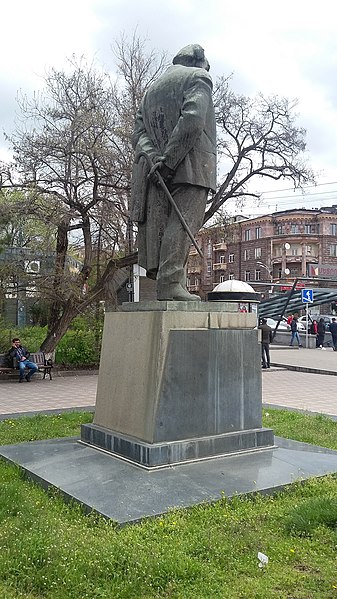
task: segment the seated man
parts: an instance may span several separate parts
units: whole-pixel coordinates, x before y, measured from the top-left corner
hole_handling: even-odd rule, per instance
[[[22,346],[19,338],[13,338],[12,343],[12,348],[9,353],[12,359],[16,358],[20,373],[19,382],[22,383],[25,377],[27,382],[30,382],[32,377],[34,373],[38,371],[38,366],[33,362],[29,361],[29,353],[26,348]],[[25,369],[28,368],[29,372],[25,375]]]

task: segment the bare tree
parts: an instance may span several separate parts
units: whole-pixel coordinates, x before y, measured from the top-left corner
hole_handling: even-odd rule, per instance
[[[275,96],[268,99],[261,94],[252,99],[230,91],[228,78],[223,77],[217,81],[214,91],[214,101],[218,131],[218,144],[219,162],[228,170],[212,199],[204,219],[205,223],[216,214],[228,199],[259,198],[259,194],[250,191],[249,183],[253,180],[257,181],[259,177],[270,178],[274,180],[284,179],[291,180],[295,188],[314,181],[314,174],[304,158],[306,130],[296,125],[295,103],[285,98]]]
[[[163,60],[156,61],[155,54],[145,55],[145,44],[135,36],[129,44],[123,37],[115,46],[119,77],[113,84],[109,77],[81,60],[71,59],[67,72],[52,69],[45,78],[46,87],[43,93],[30,99],[20,98],[21,124],[9,139],[14,151],[15,161],[12,168],[2,168],[1,189],[18,188],[30,194],[30,213],[48,224],[56,231],[55,247],[56,253],[53,279],[47,282],[52,303],[47,336],[41,347],[44,351],[52,351],[67,329],[74,317],[99,300],[108,298],[113,301],[113,279],[117,270],[136,261],[128,229],[129,219],[129,197],[132,157],[130,138],[137,102],[156,73],[162,69]],[[79,273],[68,273],[67,256],[77,239],[80,245],[82,266]]]

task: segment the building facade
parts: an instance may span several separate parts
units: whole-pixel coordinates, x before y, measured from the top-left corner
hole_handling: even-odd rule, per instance
[[[297,209],[278,212],[250,219],[241,216],[235,217],[227,223],[201,230],[197,240],[203,251],[204,259],[200,258],[193,246],[190,251],[187,267],[188,291],[198,293],[204,300],[210,291],[219,283],[229,279],[237,279],[248,282],[259,291],[264,294],[272,291],[272,283],[279,284],[278,291],[288,290],[296,277],[330,276],[336,282],[330,281],[325,286],[337,287],[337,206],[315,209]]]

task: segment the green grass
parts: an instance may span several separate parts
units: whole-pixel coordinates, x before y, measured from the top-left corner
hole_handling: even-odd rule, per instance
[[[265,497],[258,495],[229,501],[225,498],[211,505],[206,504],[187,509],[173,510],[165,516],[120,529],[95,514],[85,516],[77,504],[65,504],[57,492],[49,493],[23,477],[19,468],[0,460],[0,599],[7,599],[109,599],[234,599],[238,598],[253,599],[332,599],[337,597],[336,551],[337,546],[336,515],[337,480],[331,476],[294,484],[278,495]],[[0,438],[2,444],[38,438],[58,437],[78,434],[80,423],[91,421],[92,414],[73,413],[58,416],[13,420],[0,423]],[[312,435],[316,427],[315,445],[323,445],[326,438],[325,425],[332,426],[329,432],[330,445],[337,449],[337,423],[269,409],[264,424],[275,427],[277,434],[297,438],[296,425],[301,437],[310,428]],[[258,566],[257,551],[265,553],[269,559],[268,565],[260,570]],[[304,526],[308,520],[313,523],[310,527]]]
[[[293,411],[279,410],[264,410],[263,417],[263,425],[273,429],[275,435],[284,437],[332,449],[337,449],[337,423],[331,419],[323,415],[311,415]]]

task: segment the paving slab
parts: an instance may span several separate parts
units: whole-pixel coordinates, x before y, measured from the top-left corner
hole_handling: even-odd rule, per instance
[[[276,406],[288,409],[294,409],[325,414],[331,416],[337,416],[337,377],[320,374],[308,373],[301,371],[277,370],[271,369],[263,370],[262,383],[262,388],[263,404],[272,407]]]
[[[158,469],[150,471],[82,444],[75,438],[68,438],[17,444],[0,447],[0,455],[7,460],[21,466],[29,477],[39,482],[45,487],[57,487],[66,497],[81,503],[88,510],[93,509],[121,525],[136,522],[141,519],[160,515],[175,507],[187,507],[197,504],[219,500],[223,495],[230,496],[255,492],[269,493],[274,492],[295,481],[337,472],[337,452],[293,441],[276,438],[276,448],[211,459]]]

